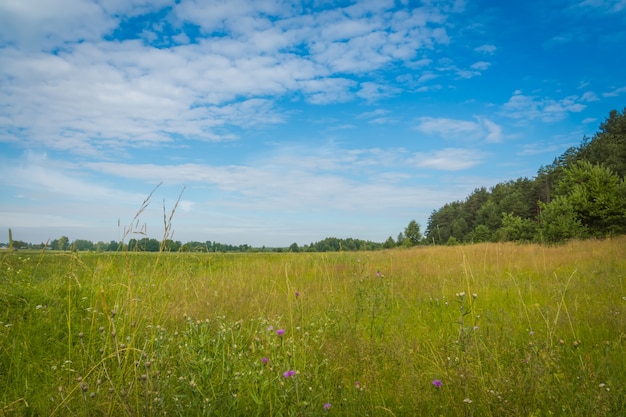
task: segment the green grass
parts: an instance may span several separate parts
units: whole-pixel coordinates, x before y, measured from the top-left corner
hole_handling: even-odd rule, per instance
[[[626,416],[626,237],[602,241],[573,242],[559,247],[506,244],[487,244],[357,253],[161,254],[117,253],[113,254],[16,252],[0,254],[0,415],[57,416],[226,416],[313,416],[324,415],[365,416],[550,416]],[[440,388],[433,386],[434,379],[443,381]]]

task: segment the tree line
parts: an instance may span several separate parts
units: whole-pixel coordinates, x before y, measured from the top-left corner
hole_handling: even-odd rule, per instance
[[[34,244],[12,239],[9,228],[10,244],[4,244],[0,243],[0,247],[5,247],[16,250],[21,249],[64,251],[84,251],[107,252],[125,251],[142,252],[158,252],[162,251],[171,252],[319,252],[342,251],[357,251],[376,250],[388,247],[381,243],[351,238],[343,239],[331,237],[307,245],[299,246],[296,242],[287,247],[256,247],[246,244],[237,245],[225,244],[214,241],[192,241],[184,243],[167,239],[162,241],[152,238],[131,239],[126,243],[113,240],[109,242],[100,241],[95,243],[88,240],[78,239],[72,241],[65,236],[44,243]]]
[[[534,178],[520,178],[501,183],[489,189],[483,187],[475,189],[465,200],[451,202],[432,212],[429,218],[423,243],[448,244],[493,241],[515,241],[552,243],[574,238],[579,239],[626,234],[626,109],[620,113],[614,109],[600,126],[599,131],[591,138],[583,138],[581,144],[568,149],[550,165],[541,167]]]

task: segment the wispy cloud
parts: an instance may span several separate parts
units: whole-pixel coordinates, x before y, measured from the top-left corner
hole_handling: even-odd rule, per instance
[[[483,61],[479,61],[471,65],[470,68],[480,71],[483,71],[488,69],[491,65],[491,63]]]
[[[362,113],[357,116],[357,118],[362,119],[367,119],[369,124],[385,124],[394,123],[395,121],[394,117],[389,117],[390,111],[385,109],[378,109],[373,111],[369,112]]]
[[[514,92],[510,99],[503,106],[503,115],[517,120],[526,121],[537,119],[547,122],[554,122],[566,118],[569,113],[579,113],[585,109],[586,105],[581,103],[581,101],[590,101],[591,96],[588,95],[581,97],[574,95],[557,100],[525,95],[519,90]]]
[[[584,0],[577,3],[576,7],[589,10],[589,9],[596,10],[602,13],[607,13],[609,14],[618,13],[626,9],[626,0]]]
[[[500,142],[503,138],[501,126],[490,120],[482,117],[477,117],[476,121],[445,118],[422,117],[418,119],[417,130],[428,135],[437,135],[447,140],[474,141],[483,141],[489,143],[493,143]]]
[[[484,153],[468,149],[454,148],[448,148],[440,150],[426,153],[419,152],[414,154],[414,163],[417,167],[424,168],[430,168],[445,171],[459,171],[473,167],[482,163],[486,156]]]
[[[485,44],[473,49],[477,52],[482,53],[487,55],[491,55],[495,53],[497,49],[498,48],[494,45],[490,44]]]
[[[610,91],[603,93],[603,97],[616,97],[622,94],[626,93],[626,86],[624,87],[616,88]]]

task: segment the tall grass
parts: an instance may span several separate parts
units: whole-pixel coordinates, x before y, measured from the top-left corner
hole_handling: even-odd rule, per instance
[[[0,256],[0,409],[3,415],[110,416],[207,415],[315,416],[319,415],[396,416],[428,415],[457,416],[626,415],[626,238],[571,243],[559,247],[506,244],[487,244],[356,253],[210,254],[168,253],[5,253]]]

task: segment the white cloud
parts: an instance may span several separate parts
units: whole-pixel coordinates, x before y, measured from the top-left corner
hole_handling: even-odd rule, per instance
[[[497,49],[498,48],[494,45],[490,44],[485,44],[473,49],[477,52],[482,53],[487,55],[491,55],[494,54]]]
[[[349,101],[352,97],[351,90],[356,86],[356,82],[352,80],[344,78],[319,78],[321,79],[308,80],[299,82],[300,88],[309,102],[316,104],[324,104]]]
[[[96,202],[117,201],[133,201],[141,198],[141,194],[135,194],[98,184],[94,177],[79,167],[73,164],[50,160],[45,156],[36,155],[31,153],[27,155],[23,162],[19,164],[3,161],[14,168],[5,172],[0,178],[0,183],[21,190],[22,197],[32,201],[44,201],[48,204],[69,201]]]
[[[441,150],[425,153],[421,152],[415,153],[413,159],[415,166],[422,168],[426,168],[447,171],[457,171],[467,169],[473,167],[482,163],[486,154],[472,150],[455,148],[447,148]]]
[[[418,119],[417,130],[423,133],[431,135],[437,135],[447,140],[455,140],[468,141],[482,140],[488,143],[500,142],[502,139],[502,127],[487,118],[478,117],[476,121],[463,120],[444,118],[423,117]]]
[[[503,139],[502,127],[490,120],[482,118],[480,120],[482,124],[488,132],[485,138],[485,142],[490,143],[500,143]]]
[[[96,3],[85,0],[63,0],[52,2],[44,0],[32,0],[28,1],[8,0],[0,3],[0,38],[23,48],[34,50],[44,49],[48,50],[66,41],[87,40],[97,40],[103,35],[113,30],[117,25],[117,19],[105,13]]]
[[[376,110],[359,114],[357,117],[367,119],[381,117],[385,116],[390,113],[390,111],[385,109],[376,109]]]
[[[558,152],[562,152],[565,148],[563,145],[559,144],[533,143],[523,145],[521,150],[517,154],[521,156],[527,156],[545,154],[557,154]]]
[[[340,103],[356,100],[374,101],[395,94],[394,79],[377,78],[363,79],[391,66],[423,66],[431,62],[429,55],[435,46],[448,43],[447,15],[463,9],[461,4],[451,7],[429,4],[419,8],[397,10],[393,1],[362,2],[344,7],[315,9],[304,14],[300,4],[280,1],[239,1],[107,0],[96,3],[85,0],[62,0],[54,5],[37,0],[36,7],[15,1],[1,3],[0,35],[17,46],[22,44],[22,38],[34,39],[30,51],[6,46],[1,49],[0,60],[0,101],[12,104],[0,108],[0,141],[22,141],[27,144],[85,155],[118,155],[130,148],[176,145],[179,140],[233,140],[237,134],[224,132],[226,127],[235,126],[249,129],[260,124],[284,122],[286,115],[274,103],[284,97],[300,97],[314,104]],[[165,6],[171,9],[165,19],[146,27],[136,29],[143,40],[109,40],[102,38],[127,24],[121,18],[162,11]],[[439,76],[433,69],[415,73],[418,85]],[[201,30],[195,43],[182,29],[184,24],[197,24]],[[166,43],[157,48],[145,43],[149,38]],[[459,76],[474,76],[474,72],[457,71]],[[163,39],[176,39],[177,44],[167,44]],[[20,26],[28,33],[20,35]],[[166,26],[172,33],[165,36]],[[220,36],[208,37],[216,31]]]
[[[187,163],[174,165],[132,164],[109,162],[83,163],[81,167],[102,176],[114,175],[122,179],[152,183],[163,181],[170,185],[187,185],[185,201],[193,201],[186,207],[193,207],[194,212],[200,209],[199,202],[190,196],[195,188],[213,190],[208,194],[219,200],[219,206],[229,210],[278,211],[304,210],[311,211],[326,210],[329,205],[338,210],[351,210],[357,207],[362,211],[375,212],[404,205],[419,192],[410,188],[412,183],[402,184],[413,177],[405,170],[417,165],[405,150],[359,149],[346,149],[328,148],[316,149],[299,146],[291,148],[283,147],[275,153],[260,156],[249,165],[214,165]],[[443,170],[459,169],[459,162],[455,162]],[[377,201],[375,205],[370,204],[374,195]],[[421,162],[426,167],[433,167],[427,162]]]
[[[400,91],[397,89],[391,88],[385,85],[373,82],[364,82],[360,84],[360,88],[357,92],[356,95],[368,101],[375,101],[385,97],[391,96],[396,92]]]
[[[471,65],[470,68],[480,71],[483,71],[488,69],[491,65],[491,63],[483,61],[479,61]]]
[[[394,123],[395,119],[388,116],[391,112],[385,109],[379,109],[369,112],[362,113],[356,116],[360,119],[368,119],[368,123],[373,124],[385,124]]]
[[[624,87],[616,88],[610,91],[603,93],[603,97],[616,97],[624,93],[626,93],[626,86]]]
[[[582,111],[587,107],[579,101],[589,101],[590,95],[580,97],[573,95],[557,100],[524,95],[521,91],[517,90],[513,94],[507,103],[503,104],[503,115],[517,120],[526,121],[537,119],[547,122],[552,122],[559,121],[567,117],[568,113],[578,113]]]
[[[626,9],[626,0],[584,0],[579,2],[576,6],[580,8],[587,9],[591,9],[596,10],[602,13],[612,14],[620,12]]]
[[[586,91],[581,97],[580,100],[586,102],[591,102],[598,101],[599,99],[595,93],[590,91]]]
[[[427,134],[436,134],[448,138],[468,135],[475,136],[480,130],[478,123],[471,121],[443,118],[423,117],[418,119],[418,124],[416,128],[420,131]]]

